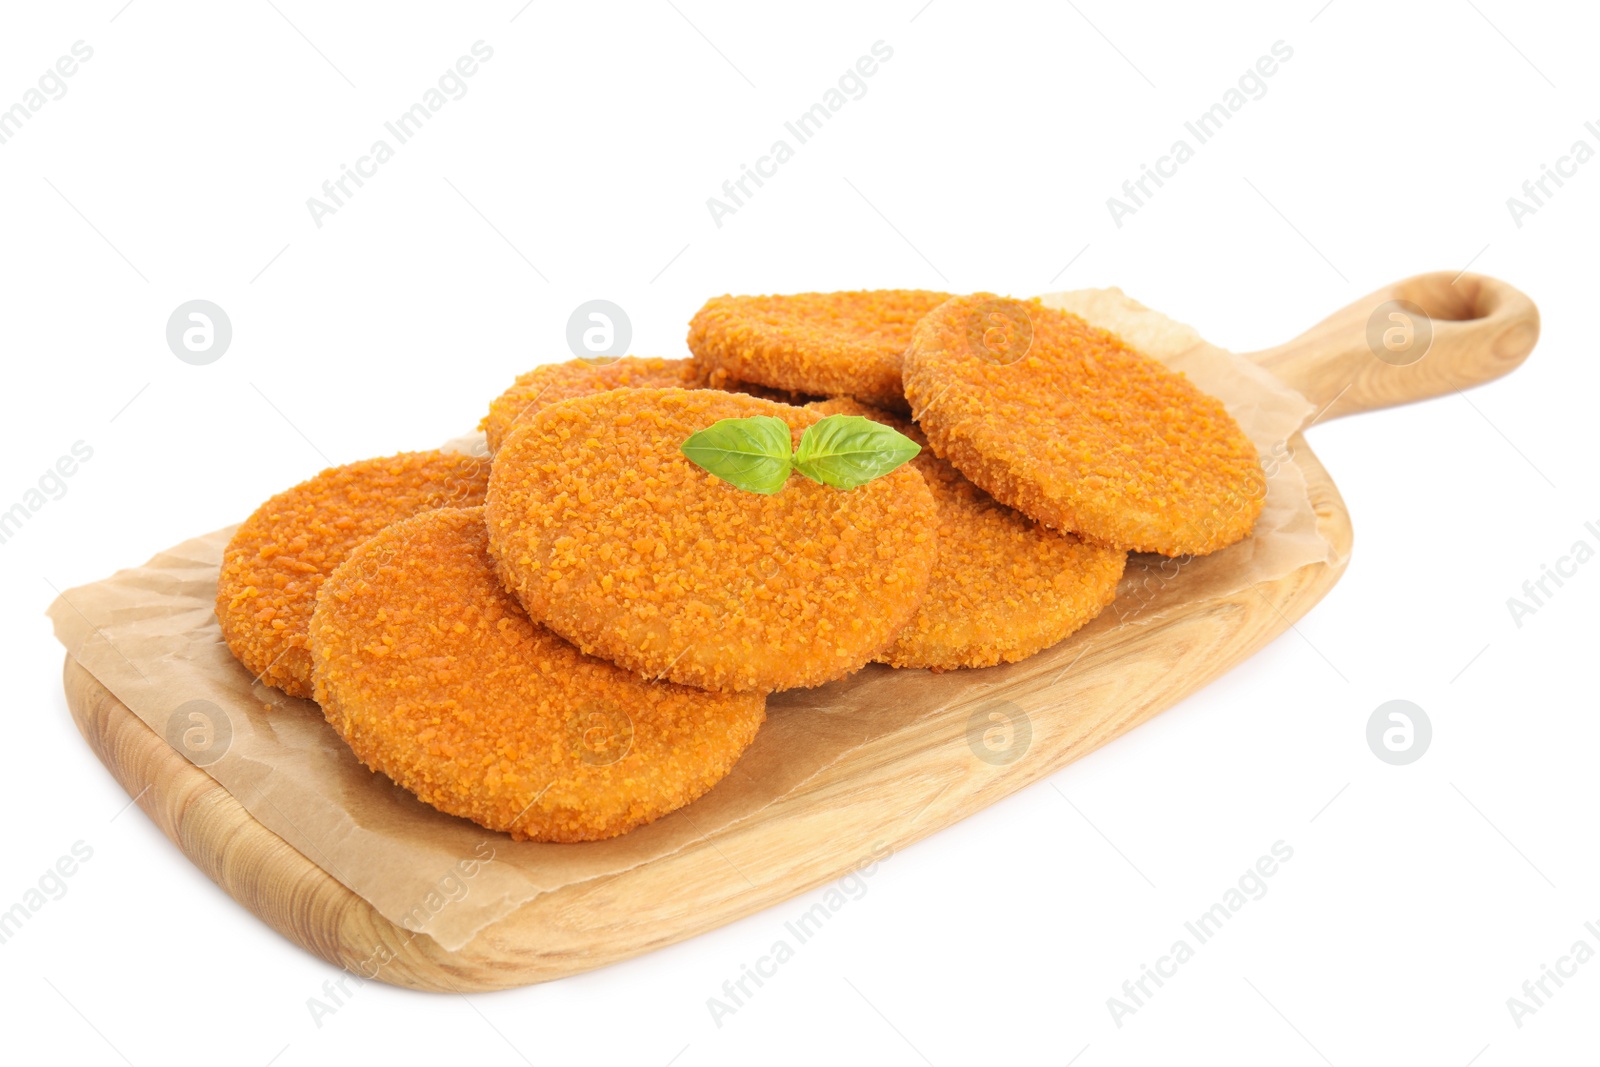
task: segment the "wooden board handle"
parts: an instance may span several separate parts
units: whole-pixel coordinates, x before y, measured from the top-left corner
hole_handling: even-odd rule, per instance
[[[1518,367],[1528,356],[1539,338],[1539,311],[1526,295],[1502,281],[1482,275],[1440,272],[1418,275],[1380,289],[1342,309],[1292,341],[1248,356],[1304,395],[1322,412],[1321,419],[1416,401],[1491,381]]]

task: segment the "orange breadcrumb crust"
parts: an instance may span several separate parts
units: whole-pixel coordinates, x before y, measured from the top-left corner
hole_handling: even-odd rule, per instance
[[[807,405],[822,414],[860,415],[890,425],[925,447],[911,462],[923,476],[937,502],[939,554],[923,604],[879,660],[896,667],[943,669],[982,667],[1023,659],[1053,645],[1093,619],[1114,599],[1127,557],[1122,550],[1085,543],[1071,533],[1054,532],[993,499],[928,449],[920,428],[907,420],[841,397]]]
[[[798,393],[734,379],[724,371],[712,369],[707,376],[704,387],[723,391],[741,393],[776,402],[798,407],[824,397]]]
[[[661,389],[615,391],[556,404],[518,425],[494,459],[487,509],[491,544],[502,578],[533,616],[583,649],[646,675],[716,690],[754,693],[818,685],[858,670],[889,645],[924,596],[936,554],[936,507],[923,478],[909,465],[855,489],[839,491],[794,474],[779,494],[763,495],[741,490],[692,464],[679,450],[688,436],[724,418],[774,415],[790,425],[794,442],[818,414],[740,394]]]
[[[1177,555],[1211,553],[1248,536],[1265,496],[1265,480],[1255,448],[1219,401],[1195,388],[1188,380],[1075,315],[1039,304],[977,294],[950,300],[918,324],[905,359],[905,392],[934,450],[992,496],[1049,526],[1128,550]],[[1031,345],[1016,339],[1031,321]]]
[[[241,663],[261,680],[296,698],[312,696],[312,662],[306,647],[306,630],[320,585],[356,546],[392,523],[426,510],[482,504],[490,474],[488,460],[429,450],[368,460],[330,469],[264,502],[236,531],[224,553],[215,608],[224,640]]]
[[[950,297],[944,293],[915,290],[882,290],[764,296],[720,297],[710,299],[691,320],[687,344],[706,375],[718,371],[733,379],[814,396],[845,396],[892,409],[905,409],[901,380],[901,359],[917,320]]]
[[[755,736],[766,714],[762,695],[730,696],[646,680],[580,652],[533,621],[497,582],[481,508],[436,510],[390,527],[358,548],[323,586],[311,625],[317,697],[329,722],[360,760],[436,808],[522,840],[574,842],[612,838],[699,798],[724,777]]]
[[[598,365],[580,360],[540,366],[519,376],[511,387],[493,401],[479,428],[485,432],[490,453],[496,452],[514,424],[521,418],[559,401],[625,387],[651,388],[658,387],[698,388],[705,384],[704,377],[691,360],[627,356],[608,364]]]

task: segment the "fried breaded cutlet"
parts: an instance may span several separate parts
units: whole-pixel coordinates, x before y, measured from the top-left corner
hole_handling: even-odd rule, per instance
[[[1127,559],[1125,551],[1086,543],[1072,534],[1050,530],[992,498],[926,448],[910,462],[924,476],[938,506],[939,553],[923,603],[879,661],[895,666],[939,670],[988,666],[1023,659],[1053,645],[1097,616],[1113,599]],[[808,408],[823,414],[861,415],[889,425],[922,445],[927,443],[920,430],[909,420],[842,398],[808,404]]]
[[[482,504],[490,472],[487,460],[438,451],[424,451],[367,460],[327,470],[263,503],[235,532],[224,553],[215,608],[224,640],[241,663],[261,680],[296,698],[312,696],[311,659],[306,647],[306,630],[320,585],[360,543],[391,524],[426,510]]]
[[[698,388],[705,384],[704,375],[687,359],[669,359],[627,356],[610,363],[599,364],[577,359],[562,363],[543,365],[518,376],[513,385],[493,401],[478,428],[485,432],[490,453],[496,452],[516,421],[558,401],[626,387],[669,387]]]
[[[727,695],[651,681],[587,655],[532,621],[496,578],[481,508],[438,510],[395,524],[362,545],[323,585],[309,632],[316,665],[316,695],[330,724],[366,766],[383,773],[433,807],[523,840],[578,842],[614,837],[683,806],[704,794],[732,768],[765,719],[765,698],[759,694]]]
[[[837,489],[796,475],[771,496],[740,489],[696,466],[680,450],[688,437],[724,419],[774,415],[789,426],[794,443],[821,415],[732,392],[657,389],[614,391],[554,405],[516,427],[495,457],[487,508],[491,547],[503,578],[534,618],[589,652],[646,675],[725,692],[764,692],[821,684],[857,670],[879,653],[914,613],[926,590],[936,553],[936,507],[922,476],[908,466],[853,489]]]
[[[704,374],[720,372],[733,379],[812,396],[847,396],[888,409],[905,410],[901,381],[901,359],[916,321],[950,296],[944,293],[915,290],[879,290],[763,296],[722,296],[709,300],[692,319],[687,342]]]
[[[720,370],[711,370],[703,387],[723,391],[740,393],[776,402],[798,407],[823,398],[817,395],[796,393],[791,391],[737,380]]]
[[[1262,506],[1266,483],[1255,448],[1219,400],[1200,391],[1189,380],[1073,314],[1039,304],[979,294],[949,300],[919,322],[904,361],[905,394],[934,451],[993,496],[1045,525],[1119,548],[1175,555],[1211,553],[1247,537]]]

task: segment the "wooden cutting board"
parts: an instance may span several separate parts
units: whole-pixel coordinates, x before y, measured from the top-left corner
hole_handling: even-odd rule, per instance
[[[395,984],[435,991],[475,991],[531,984],[588,970],[691,937],[839,878],[876,850],[902,848],[1060,769],[1198,690],[1283,632],[1334,586],[1348,559],[1352,535],[1349,516],[1331,479],[1298,433],[1291,441],[1323,533],[1339,562],[1314,564],[1223,598],[1190,601],[1154,623],[1114,627],[1087,647],[1068,672],[1035,677],[1030,695],[1060,710],[1049,731],[1035,731],[1023,759],[994,763],[974,758],[966,724],[979,700],[945,709],[853,751],[771,806],[674,854],[617,874],[541,895],[452,952],[381,917],[373,907],[254,819],[222,786],[171,748],[69,655],[65,668],[66,697],[78,727],[99,758],[157,825],[216,883],[282,934],[334,964],[368,975],[376,948],[385,962],[376,977]],[[1440,273],[1417,276],[1368,295],[1287,344],[1248,356],[1307,397],[1324,419],[1418,400],[1496,379],[1524,361],[1539,335],[1539,314],[1526,295],[1489,277]],[[1382,304],[1406,300],[1431,318],[1432,341],[1423,358],[1408,365],[1373,354],[1386,329],[1406,329]]]

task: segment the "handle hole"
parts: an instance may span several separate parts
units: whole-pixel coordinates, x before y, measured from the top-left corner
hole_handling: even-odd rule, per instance
[[[1432,320],[1460,322],[1477,320],[1489,317],[1499,306],[1499,296],[1477,276],[1463,274],[1458,277],[1446,271],[1414,277],[1396,289],[1396,297],[1418,305]]]

